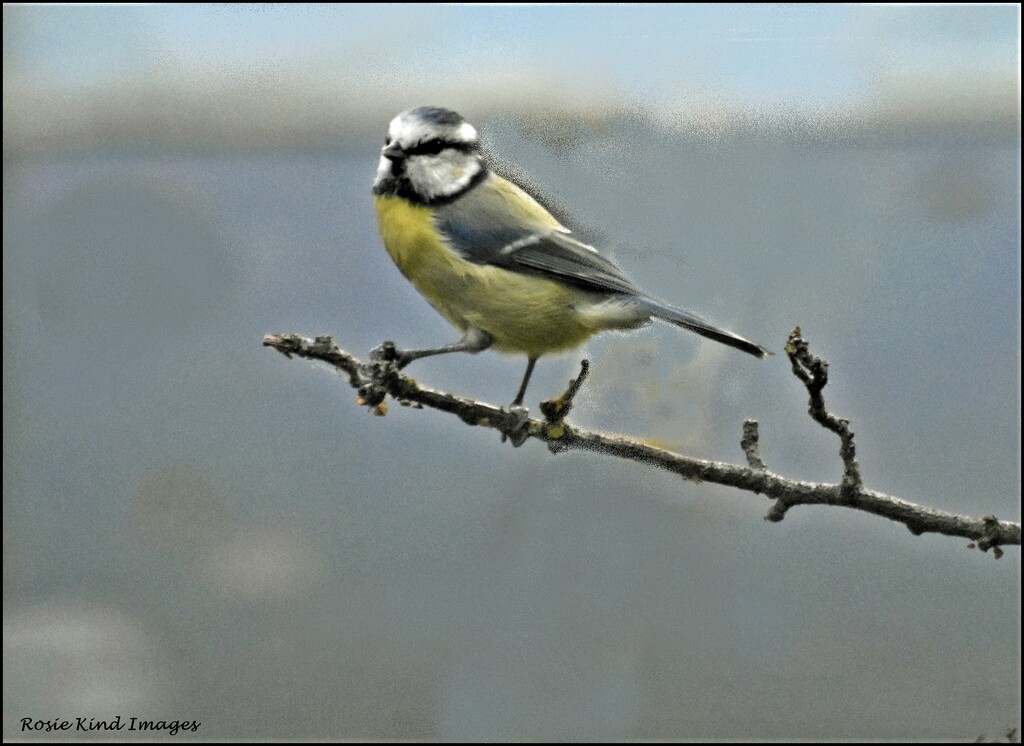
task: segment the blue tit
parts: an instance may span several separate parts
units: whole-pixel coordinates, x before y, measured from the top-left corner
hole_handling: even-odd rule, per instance
[[[419,358],[453,352],[479,352],[489,348],[526,355],[529,362],[512,406],[521,406],[536,361],[542,354],[575,349],[598,331],[636,329],[658,318],[761,358],[768,352],[757,344],[647,295],[610,261],[578,239],[522,188],[491,171],[482,156],[477,130],[453,110],[426,105],[403,112],[390,122],[372,191],[384,245],[398,267],[430,304],[463,334],[458,341],[438,348],[398,351],[396,361],[400,368]]]

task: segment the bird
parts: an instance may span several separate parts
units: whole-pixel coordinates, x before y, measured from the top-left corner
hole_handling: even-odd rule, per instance
[[[456,352],[477,353],[487,349],[527,355],[527,367],[511,407],[521,409],[535,364],[541,355],[574,349],[601,331],[636,329],[657,318],[762,359],[770,353],[760,345],[644,293],[620,268],[578,238],[522,187],[497,174],[485,159],[478,130],[455,111],[439,106],[421,106],[401,112],[390,121],[372,189],[380,231],[385,248],[401,272],[446,320],[462,333],[457,341],[438,347],[409,350],[390,349],[390,358],[400,369],[417,359]]]

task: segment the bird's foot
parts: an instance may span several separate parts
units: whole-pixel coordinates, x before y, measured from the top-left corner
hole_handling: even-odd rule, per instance
[[[374,362],[390,362],[394,364],[396,368],[400,370],[407,366],[414,359],[406,352],[399,349],[393,341],[387,340],[371,350],[369,354],[370,360]]]
[[[502,434],[502,442],[509,440],[514,447],[518,448],[527,440],[530,434],[529,425],[529,410],[519,404],[512,404],[505,410],[515,418],[507,428],[503,429]]]

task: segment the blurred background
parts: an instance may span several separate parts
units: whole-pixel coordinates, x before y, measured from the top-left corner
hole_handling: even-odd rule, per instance
[[[440,413],[395,407],[376,419],[324,365],[286,359],[260,345],[265,332],[327,333],[359,356],[386,338],[411,347],[451,341],[455,333],[404,280],[381,247],[369,192],[388,120],[411,105],[444,104],[477,125],[492,150],[573,215],[573,222],[646,289],[780,352],[794,324],[832,364],[827,404],[852,421],[868,486],[941,509],[1020,521],[1020,15],[1017,6],[909,7],[4,6],[4,59],[4,738],[22,738],[21,717],[201,720],[198,738],[607,739],[995,739],[1020,724],[1020,549],[996,561],[957,539],[914,535],[898,524],[840,508],[797,508],[779,525],[764,523],[765,499],[589,454],[552,455],[535,441],[518,450]],[[667,326],[600,338],[576,354],[541,359],[528,404],[560,392],[586,355],[594,369],[572,418],[580,425],[642,436],[697,457],[742,463],[741,421],[758,418],[768,466],[795,479],[838,481],[838,441],[806,417],[806,396],[782,353],[764,363]],[[409,371],[426,385],[503,404],[513,396],[525,361],[492,353],[421,361]]]

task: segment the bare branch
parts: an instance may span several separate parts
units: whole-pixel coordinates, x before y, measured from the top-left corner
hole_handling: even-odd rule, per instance
[[[400,373],[393,362],[385,360],[365,362],[340,349],[329,336],[310,339],[294,334],[267,335],[262,343],[287,355],[325,361],[348,376],[349,384],[359,392],[359,401],[377,414],[386,413],[385,397],[390,396],[405,404],[413,403],[453,414],[469,425],[493,428],[517,444],[531,438],[545,442],[554,453],[573,449],[600,453],[652,465],[696,482],[710,482],[762,494],[774,501],[765,519],[780,522],[790,508],[797,505],[829,505],[846,507],[888,518],[906,525],[914,534],[935,533],[972,539],[981,550],[993,549],[996,556],[1001,556],[1000,546],[1021,544],[1021,525],[988,516],[980,519],[925,507],[864,487],[855,454],[854,436],[847,421],[826,411],[822,391],[828,381],[828,362],[811,355],[798,327],[791,335],[786,348],[795,374],[804,384],[810,396],[809,414],[820,424],[838,435],[844,472],[840,484],[814,483],[789,479],[768,470],[759,453],[758,422],[750,420],[744,423],[741,445],[747,460],[746,466],[696,459],[658,448],[629,437],[599,433],[568,425],[564,419],[589,370],[586,361],[564,394],[541,405],[545,420],[524,418],[521,410],[508,409],[426,388]]]

